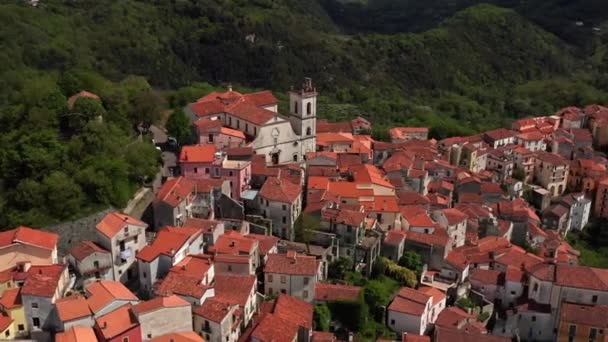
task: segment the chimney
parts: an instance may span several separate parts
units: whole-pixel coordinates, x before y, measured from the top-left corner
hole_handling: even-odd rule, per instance
[[[232,85],[233,84],[229,83],[227,89],[228,87],[228,91],[230,92],[233,91]]]
[[[126,222],[128,221],[128,217],[126,216],[122,219]]]
[[[287,250],[287,258],[291,259],[291,262],[292,264],[296,262],[297,252],[293,250],[289,250],[288,252]]]
[[[175,254],[175,249],[173,248],[170,249],[170,254]]]
[[[104,321],[103,324],[102,329],[107,329],[107,321]]]
[[[231,247],[235,247],[236,244],[235,241],[231,241],[229,246]]]

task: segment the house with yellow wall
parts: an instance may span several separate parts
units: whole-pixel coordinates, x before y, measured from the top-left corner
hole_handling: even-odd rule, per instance
[[[23,337],[29,334],[28,333],[25,311],[21,299],[21,288],[13,288],[5,290],[0,300],[0,309],[4,315],[3,317],[6,317],[12,321],[5,329],[9,329],[9,335],[6,335],[6,330],[0,332],[0,339],[13,339],[16,337]],[[0,316],[0,329],[2,329],[3,318]]]

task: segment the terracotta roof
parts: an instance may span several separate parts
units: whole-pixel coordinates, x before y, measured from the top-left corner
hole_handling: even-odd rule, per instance
[[[205,233],[212,233],[221,222],[219,221],[205,219],[193,218],[188,218],[185,222],[183,226],[183,227],[187,228],[191,228],[200,229]]]
[[[313,331],[312,334],[311,342],[333,342],[337,341],[337,338],[334,333],[331,332]]]
[[[333,284],[323,283],[317,283],[315,286],[315,300],[320,301],[355,301],[357,300],[362,289],[361,287],[355,286]]]
[[[216,146],[212,144],[208,144],[204,145],[199,145],[183,146],[181,150],[179,159],[180,163],[212,163],[215,159],[215,154],[217,150]]]
[[[196,333],[192,331],[187,332],[178,332],[170,333],[160,336],[154,338],[149,341],[151,342],[205,342],[205,340]]]
[[[485,285],[499,285],[500,282],[501,272],[493,270],[489,270],[476,268],[472,270],[469,276],[470,281],[479,282]]]
[[[209,247],[209,253],[239,255],[245,252],[248,257],[258,246],[258,242],[253,239],[248,239],[239,233],[234,231],[229,231],[218,238],[214,245]]]
[[[397,246],[398,245],[405,241],[407,234],[407,232],[403,231],[391,230],[387,232],[384,242],[386,244]]]
[[[104,235],[110,238],[114,237],[117,233],[121,231],[126,225],[134,225],[146,228],[148,226],[145,223],[127,215],[116,212],[113,212],[108,214],[96,225],[96,229]]]
[[[8,246],[12,244],[19,243],[26,244],[51,250],[55,248],[59,239],[57,234],[22,226],[21,226],[14,229],[2,232],[0,232],[0,248]]]
[[[397,203],[397,198],[394,196],[374,196],[371,201],[366,200],[362,200],[357,203],[361,204],[367,212],[387,212],[396,213],[400,212],[399,207]]]
[[[323,190],[327,190],[329,185],[329,177],[317,176],[311,176],[309,177],[308,178],[307,189],[310,190],[317,190],[321,189]]]
[[[499,128],[497,129],[485,132],[484,135],[493,141],[495,141],[510,138],[515,136],[517,132],[510,130],[508,130],[504,128]]]
[[[416,192],[410,191],[397,191],[398,205],[426,205],[431,203],[428,197],[422,195]]]
[[[175,294],[197,298],[202,298],[205,293],[210,287],[202,284],[202,278],[186,275],[171,271],[167,275],[161,282],[155,284],[154,291],[157,295],[163,296],[167,296]]]
[[[251,335],[251,337],[261,342],[291,342],[298,337],[298,326],[274,314],[265,314],[259,323],[254,329]]]
[[[85,342],[98,341],[94,331],[91,327],[77,326],[72,326],[67,331],[58,333],[55,336],[55,342]]]
[[[567,325],[570,324],[577,324],[596,327],[594,328],[608,328],[608,316],[606,313],[608,309],[608,305],[588,305],[563,302],[561,306],[560,314],[561,318],[561,324]]]
[[[172,258],[181,248],[194,239],[202,233],[202,229],[183,227],[163,227],[156,236],[152,244],[145,246],[142,250],[137,253],[136,258],[145,262],[150,262],[162,255]]]
[[[317,145],[328,145],[334,143],[351,143],[354,141],[352,133],[336,133],[332,132],[326,133],[317,132],[316,141]]]
[[[361,225],[364,221],[366,217],[365,213],[358,210],[351,210],[343,208],[326,208],[322,210],[321,219],[323,221],[330,221],[335,223],[347,225],[357,227]]]
[[[337,122],[331,123],[324,120],[317,120],[316,126],[316,130],[317,134],[322,133],[337,133],[335,132],[344,133],[351,133],[353,128],[351,122]]]
[[[381,186],[393,189],[393,185],[386,179],[385,173],[373,165],[369,164],[362,164],[360,165],[354,165],[349,168],[349,171],[353,174],[353,178],[355,183],[370,183]]]
[[[527,132],[518,134],[517,137],[518,139],[526,141],[538,141],[543,139],[544,138],[544,134],[537,130]]]
[[[198,99],[196,103],[189,104],[190,109],[194,111],[198,117],[205,116],[213,114],[228,113],[247,121],[260,125],[265,123],[276,116],[274,112],[261,108],[265,106],[273,105],[277,103],[276,99],[269,91],[247,94],[245,95],[232,91],[221,93],[213,92],[202,98]]]
[[[205,300],[202,306],[193,306],[193,314],[203,317],[209,320],[217,323],[221,323],[229,313],[231,308],[231,305],[216,300],[212,298]]]
[[[435,233],[431,234],[421,233],[413,231],[408,231],[406,240],[412,241],[426,245],[441,246],[446,247],[449,241],[449,237],[447,235]]]
[[[141,302],[133,306],[132,311],[137,315],[141,315],[153,311],[166,308],[171,308],[191,306],[189,305],[191,304],[180,297],[175,295],[171,295],[166,297],[160,296],[144,302]]]
[[[550,164],[556,166],[569,165],[568,161],[561,156],[557,154],[542,151],[538,151],[537,153],[536,151],[536,159],[541,160],[542,162]]]
[[[188,179],[184,177],[178,177],[176,178],[170,178],[163,184],[156,197],[156,201],[164,202],[165,203],[172,207],[176,207],[190,195],[194,192],[195,186],[195,181]]]
[[[96,313],[111,303],[116,300],[129,301],[138,301],[138,298],[128,289],[121,283],[117,281],[103,280],[89,284],[86,288],[86,292],[89,294],[87,300],[90,308],[93,313]]]
[[[430,336],[422,335],[418,335],[410,333],[403,333],[402,336],[402,342],[429,342],[431,341]]]
[[[475,319],[475,316],[470,314],[459,308],[455,306],[450,306],[441,311],[438,316],[435,323],[436,326],[447,327],[459,327],[465,322],[472,319]]]
[[[410,289],[411,297],[404,293],[404,295],[401,295],[403,288],[398,296],[396,296],[391,303],[388,308],[389,311],[394,311],[407,314],[419,316],[424,315],[427,301],[432,297],[425,295],[421,293],[416,292],[416,290]]]
[[[3,331],[10,327],[14,320],[11,317],[4,313],[0,313],[0,331]]]
[[[83,241],[75,246],[70,250],[70,254],[77,260],[81,261],[90,255],[94,253],[100,253],[109,254],[110,252],[106,250],[94,242],[92,241]]]
[[[67,266],[65,265],[46,265],[44,266],[31,266],[27,273],[27,277],[21,292],[22,295],[28,295],[44,297],[53,297],[59,284],[62,275]]]
[[[67,103],[69,109],[72,109],[78,99],[82,97],[98,100],[100,100],[99,96],[91,92],[89,92],[85,90],[81,90],[81,91],[73,95],[68,98]]]
[[[433,305],[437,305],[437,304],[445,299],[446,299],[446,294],[443,292],[433,287],[423,286],[417,289],[421,292],[432,297],[432,303]]]
[[[215,292],[215,300],[229,304],[237,304],[241,307],[245,307],[251,293],[254,289],[256,284],[256,277],[252,275],[232,275],[222,274],[215,276],[215,282],[214,286]]]
[[[139,324],[131,312],[132,304],[127,304],[111,312],[101,316],[95,320],[100,333],[107,341],[138,326]]]
[[[264,273],[272,273],[292,275],[306,275],[313,276],[317,274],[319,268],[319,264],[314,256],[298,255],[297,254],[292,257],[285,254],[269,254],[264,269]]]
[[[601,291],[608,291],[608,269],[595,268],[583,266],[562,264],[558,264],[556,272],[556,285],[567,287],[580,288]]]
[[[264,183],[259,193],[260,196],[266,199],[271,201],[275,201],[285,203],[291,203],[295,202],[298,197],[301,194],[302,190],[301,186],[288,181],[281,180],[278,178],[273,177],[269,177]]]
[[[405,139],[407,134],[414,134],[427,133],[428,135],[429,129],[428,127],[394,127],[389,130],[389,133],[392,139]]]
[[[313,305],[297,298],[283,294],[281,294],[277,299],[274,308],[273,313],[278,316],[296,325],[304,328],[308,330],[312,329],[313,319],[313,313],[314,309]]]
[[[65,323],[65,322],[85,317],[92,316],[92,313],[89,307],[87,300],[82,296],[78,294],[63,298],[57,300],[55,304],[56,310],[61,321]]]
[[[472,341],[481,342],[507,342],[511,341],[511,338],[503,337],[499,337],[499,336],[464,330],[453,328],[439,327],[435,329],[435,337],[434,341],[439,342],[468,342]]]
[[[8,310],[13,309],[22,306],[21,293],[21,288],[11,288],[5,290],[2,295],[0,299],[0,305],[3,309]]]
[[[187,256],[169,270],[171,273],[175,273],[182,276],[193,277],[201,281],[205,277],[212,266],[211,257],[213,256],[209,255],[202,254],[200,255],[191,255]]]
[[[252,234],[248,234],[243,237],[249,239],[257,240],[259,244],[259,255],[263,256],[267,255],[271,249],[277,245],[280,239],[276,237],[269,235]]]
[[[405,206],[400,206],[400,212],[404,219],[408,222],[410,226],[421,227],[434,227],[434,223],[429,216],[425,208],[421,206],[417,205],[407,205]]]

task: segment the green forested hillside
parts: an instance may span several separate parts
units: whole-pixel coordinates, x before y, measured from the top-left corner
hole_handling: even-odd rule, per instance
[[[220,87],[229,82],[248,87],[273,89],[281,97],[290,85],[298,84],[303,76],[311,76],[322,94],[320,114],[334,120],[360,114],[373,120],[379,139],[387,126],[399,124],[430,125],[435,137],[471,133],[509,123],[514,117],[548,113],[562,106],[607,101],[606,50],[601,29],[582,44],[574,44],[567,30],[556,30],[537,19],[538,12],[522,14],[522,5],[499,2],[515,10],[486,5],[476,5],[479,1],[447,1],[455,6],[442,7],[446,0],[414,1],[368,1],[373,10],[363,7],[336,17],[336,3],[325,0],[209,0],[41,1],[37,8],[18,0],[0,3],[0,227],[18,223],[38,224],[73,216],[92,206],[112,204],[122,206],[135,187],[153,170],[155,151],[131,151],[148,145],[135,143],[134,125],[142,121],[154,122],[165,107],[182,105],[211,87],[200,82]],[[85,105],[83,111],[103,111],[104,123],[80,121],[75,125],[70,120],[80,114],[66,108],[65,99],[82,88],[97,93],[103,100],[102,109]],[[552,1],[546,12],[555,14],[554,21],[572,21],[571,14],[561,13],[571,5]],[[71,191],[72,202],[55,198],[56,182]],[[597,11],[587,14],[600,23],[603,6],[598,2]],[[370,19],[381,18],[370,28],[360,13]],[[411,25],[394,25],[414,16]]]

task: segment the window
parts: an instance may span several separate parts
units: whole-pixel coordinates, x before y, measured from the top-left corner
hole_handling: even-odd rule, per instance
[[[18,330],[20,331],[24,331],[25,329],[24,330],[24,325],[23,324],[19,324],[18,326]]]
[[[212,134],[208,134],[208,141],[209,143],[213,143],[214,141],[214,135]]]
[[[597,303],[598,299],[598,296],[597,295],[593,295],[592,298],[592,303],[595,303],[593,304]]]
[[[532,316],[532,322],[535,322],[536,320],[536,316]]]
[[[94,264],[94,268],[99,268],[99,261],[94,261],[93,264]]]
[[[150,339],[152,338],[152,334],[147,334],[147,338]]]
[[[208,320],[205,320],[203,330],[208,331],[210,330],[210,325]]]
[[[285,284],[286,282],[286,276],[281,276],[280,280],[282,284]]]
[[[282,218],[282,223],[285,224],[287,223],[287,219],[284,215]]]
[[[233,171],[229,171],[229,176],[232,177],[233,175]]]
[[[129,337],[123,337],[122,340],[122,342],[129,342]]]
[[[209,174],[209,170],[210,172],[209,168],[205,168],[205,174]]]
[[[538,286],[539,288],[538,283],[535,283],[533,287],[533,292],[539,291],[538,290]]]
[[[232,266],[230,265],[228,265],[228,271],[231,272],[232,270]]]
[[[577,328],[576,325],[571,325],[573,324],[569,325],[569,336],[576,336],[576,332]]]
[[[312,114],[312,103],[308,102],[310,103],[307,103],[307,113],[308,115]]]
[[[237,119],[237,128],[240,128],[240,120]]]
[[[298,106],[297,102],[294,102],[294,113],[297,114],[298,114]]]
[[[303,293],[303,298],[308,298],[308,291],[304,290]]]
[[[245,132],[249,131],[248,130],[248,125],[246,122],[245,127]]]
[[[134,243],[136,243],[137,245],[138,241],[138,237],[137,234],[134,238]]]
[[[273,276],[274,275],[270,274],[268,276],[268,282],[271,283],[273,282]]]
[[[198,173],[198,169],[196,166],[194,169],[194,173]]]
[[[37,317],[33,317],[32,319],[34,327],[38,327],[36,328],[40,327],[40,319]]]
[[[38,304],[39,303],[33,302],[32,301],[31,306],[32,308],[36,308],[37,309],[39,307]]]
[[[232,126],[232,118],[230,117],[228,117],[228,126]]]
[[[286,294],[286,290],[284,289],[282,289],[281,292],[282,294]]]
[[[298,156],[299,155],[295,154],[293,156],[293,161],[296,162],[298,161]]]
[[[257,127],[254,127],[254,134],[252,135],[257,136]]]
[[[309,277],[304,277],[303,281],[304,285],[308,285],[309,283]]]
[[[311,135],[311,128],[309,127],[307,127],[306,131],[306,135],[309,136]]]
[[[594,341],[597,337],[598,333],[598,329],[594,328],[591,328],[590,331],[589,335],[589,339],[590,341]]]
[[[390,323],[391,325],[395,325],[395,320],[393,319],[391,319]]]
[[[285,210],[283,211],[287,210],[287,206],[286,205],[282,205],[282,210]]]
[[[6,330],[5,335],[5,337],[10,337],[10,330]]]
[[[124,228],[124,233],[128,233],[128,226]]]
[[[146,272],[143,272],[143,278],[147,278],[147,276]]]

